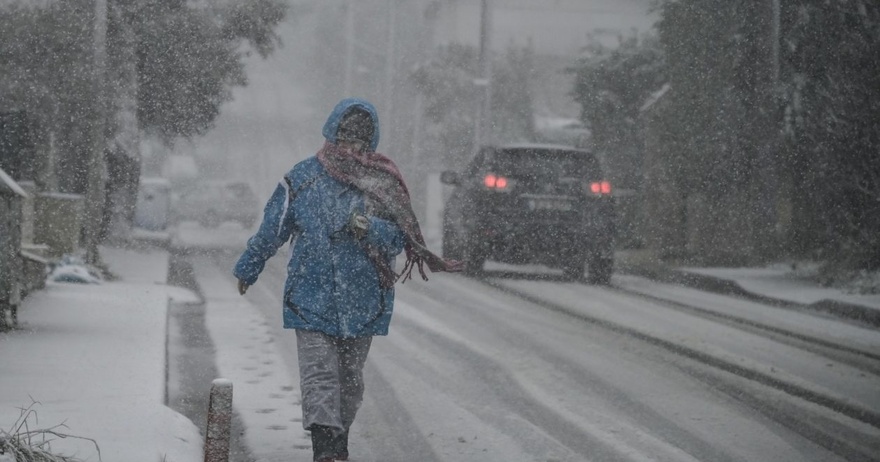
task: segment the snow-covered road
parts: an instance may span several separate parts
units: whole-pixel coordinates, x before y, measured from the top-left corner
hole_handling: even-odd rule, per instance
[[[390,336],[376,338],[367,367],[367,397],[352,434],[353,461],[596,461],[873,460],[880,454],[880,429],[876,420],[880,410],[880,333],[847,322],[617,275],[614,288],[515,277],[491,278],[481,281],[453,275],[433,275],[429,282],[411,281],[399,286]],[[279,297],[284,279],[282,256],[272,260],[243,305],[228,299],[229,292],[205,290],[210,319],[212,303],[235,303],[242,316],[242,326],[258,323],[266,329],[248,329],[247,334],[262,350],[260,370],[267,368],[266,345],[272,345],[279,366],[272,372],[284,385],[297,384],[294,335],[280,329]],[[233,255],[194,259],[200,285],[233,288],[229,269]],[[293,460],[309,460],[301,429],[295,423],[277,437],[299,441]],[[294,399],[284,399],[280,415],[299,415]],[[246,404],[253,408],[274,409],[279,406],[256,394],[239,400],[267,400],[266,406]],[[235,348],[235,340],[217,341],[219,358],[224,348]],[[249,428],[266,438],[267,431]],[[275,454],[265,454],[263,460],[274,460]]]

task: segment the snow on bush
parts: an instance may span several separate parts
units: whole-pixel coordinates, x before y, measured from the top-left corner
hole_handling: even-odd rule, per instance
[[[82,283],[87,284],[98,284],[102,282],[104,278],[100,270],[85,263],[83,259],[77,256],[69,255],[65,255],[63,258],[52,266],[49,273],[48,280],[55,282]]]
[[[91,441],[95,446],[98,453],[98,460],[101,461],[100,450],[95,440],[66,434],[60,430],[66,427],[63,423],[52,427],[31,429],[31,425],[37,423],[37,414],[34,407],[38,402],[33,402],[26,408],[21,408],[21,413],[19,417],[12,425],[9,431],[0,428],[0,462],[82,462],[78,459],[51,453],[51,442],[56,439],[75,438]]]
[[[880,271],[876,271],[870,272],[865,270],[861,270],[856,273],[846,285],[846,290],[859,294],[880,294]]]

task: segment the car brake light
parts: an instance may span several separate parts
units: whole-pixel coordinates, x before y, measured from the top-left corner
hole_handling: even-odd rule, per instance
[[[484,184],[487,188],[494,189],[500,189],[498,190],[506,189],[508,185],[508,179],[502,176],[497,176],[493,174],[487,174],[484,178]]]
[[[611,195],[611,183],[608,181],[601,181],[599,182],[592,182],[590,185],[590,190],[593,194],[604,195]]]

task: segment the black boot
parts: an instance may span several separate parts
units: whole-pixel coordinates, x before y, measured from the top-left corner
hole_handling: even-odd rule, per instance
[[[347,430],[333,438],[333,444],[334,459],[338,461],[347,461],[349,456],[348,447],[348,432]]]
[[[310,427],[313,452],[313,460],[317,462],[332,462],[335,455],[334,441],[331,427],[319,425],[313,425]]]

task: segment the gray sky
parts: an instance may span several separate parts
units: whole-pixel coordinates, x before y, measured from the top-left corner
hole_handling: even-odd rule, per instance
[[[342,1],[315,3],[304,9],[311,2],[291,1],[291,14],[278,30],[284,45],[265,60],[253,55],[247,59],[248,87],[233,89],[234,100],[225,105],[213,131],[191,142],[179,142],[177,152],[194,154],[213,163],[212,175],[231,176],[251,182],[259,194],[268,194],[279,177],[297,161],[314,153],[323,141],[320,134],[321,124],[338,99],[344,97],[341,88],[331,101],[323,101],[316,90],[328,76],[317,75],[312,61],[316,50],[330,46],[316,41],[315,27],[317,20],[315,12],[321,8],[330,9],[343,5]],[[512,43],[522,47],[531,41],[537,53],[556,55],[559,63],[568,63],[587,42],[587,33],[593,33],[608,39],[609,44],[616,43],[618,35],[633,30],[645,31],[651,28],[657,17],[649,13],[650,0],[493,0],[493,48],[500,51]],[[479,30],[480,0],[450,0],[437,16],[433,45],[454,42],[477,45]],[[547,88],[535,89],[536,107],[543,114],[548,107],[560,115],[573,116],[578,112],[569,96],[570,77],[546,69],[542,76]],[[358,17],[358,21],[380,28],[386,24],[385,18]],[[371,2],[376,11],[382,11],[382,1]],[[370,46],[381,48],[381,42]],[[413,110],[402,106],[397,110]],[[419,22],[423,18],[409,18]]]
[[[651,28],[657,17],[649,12],[651,0],[493,0],[493,49],[503,49],[511,43],[522,46],[531,42],[539,54],[576,55],[586,42],[587,33],[592,33],[607,39],[609,44],[615,43],[618,35],[632,30],[645,31]],[[480,0],[454,0],[448,3],[458,6],[447,11],[452,17],[447,18],[445,30],[438,31],[440,41],[456,41],[476,44],[478,40]]]

